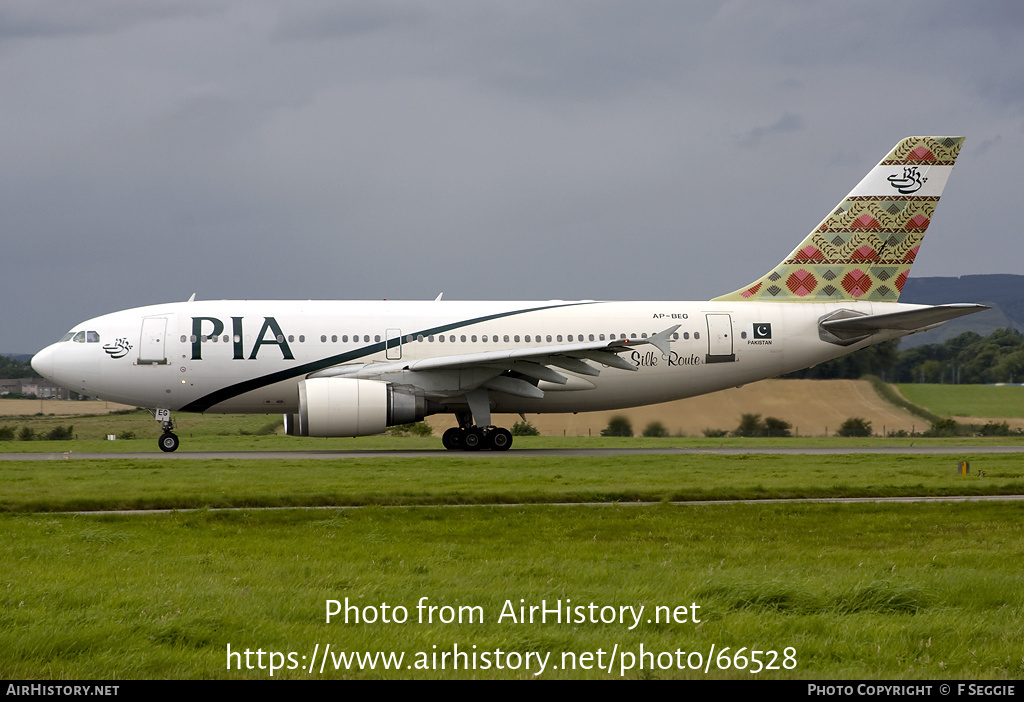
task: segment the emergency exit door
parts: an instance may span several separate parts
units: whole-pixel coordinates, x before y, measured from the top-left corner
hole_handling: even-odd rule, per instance
[[[386,330],[385,341],[386,358],[389,360],[402,360],[402,345],[401,330],[393,328]]]

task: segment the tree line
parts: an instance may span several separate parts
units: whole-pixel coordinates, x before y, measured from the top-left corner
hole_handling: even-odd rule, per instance
[[[898,339],[882,343],[786,376],[790,378],[817,379],[856,379],[866,375],[876,375],[890,383],[933,383],[966,384],[1024,383],[1024,333],[1011,329],[999,329],[986,336],[972,332],[965,332],[941,344],[929,344],[898,351]]]
[[[29,363],[23,362],[10,357],[0,355],[0,378],[5,379],[12,379],[34,377],[39,377],[38,373],[33,370]]]

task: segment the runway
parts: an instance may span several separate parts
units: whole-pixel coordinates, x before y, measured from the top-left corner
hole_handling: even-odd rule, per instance
[[[663,455],[820,455],[824,456],[876,454],[883,455],[941,455],[960,456],[982,454],[1005,454],[1024,453],[1024,446],[977,446],[827,447],[751,447],[696,448],[603,448],[581,449],[515,449],[505,452],[451,452],[440,449],[407,451],[400,450],[290,451],[179,451],[172,453],[154,452],[110,452],[94,453],[69,451],[64,453],[0,453],[0,461],[107,460],[130,459],[163,460],[203,460],[218,459],[241,460],[328,460],[374,458],[417,458],[472,457],[484,460],[559,456],[566,457],[588,457]]]

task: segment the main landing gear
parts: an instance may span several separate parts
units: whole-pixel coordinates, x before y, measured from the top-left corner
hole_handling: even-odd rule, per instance
[[[444,447],[449,450],[456,450],[475,451],[480,450],[507,451],[512,445],[512,435],[510,431],[504,428],[491,426],[485,428],[471,426],[469,427],[454,427],[446,430],[442,436],[442,442]]]
[[[159,448],[164,452],[175,452],[179,446],[179,438],[173,432],[173,424],[171,420],[169,410],[159,409],[155,413],[155,417],[161,424],[162,434],[158,441]]]

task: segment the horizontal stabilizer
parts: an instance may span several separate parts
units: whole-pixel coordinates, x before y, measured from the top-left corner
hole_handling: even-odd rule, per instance
[[[928,329],[952,319],[988,309],[986,305],[974,304],[947,304],[891,313],[838,317],[844,313],[853,315],[852,311],[842,310],[819,322],[822,330],[842,341],[856,340],[881,332],[895,332],[894,337]]]

